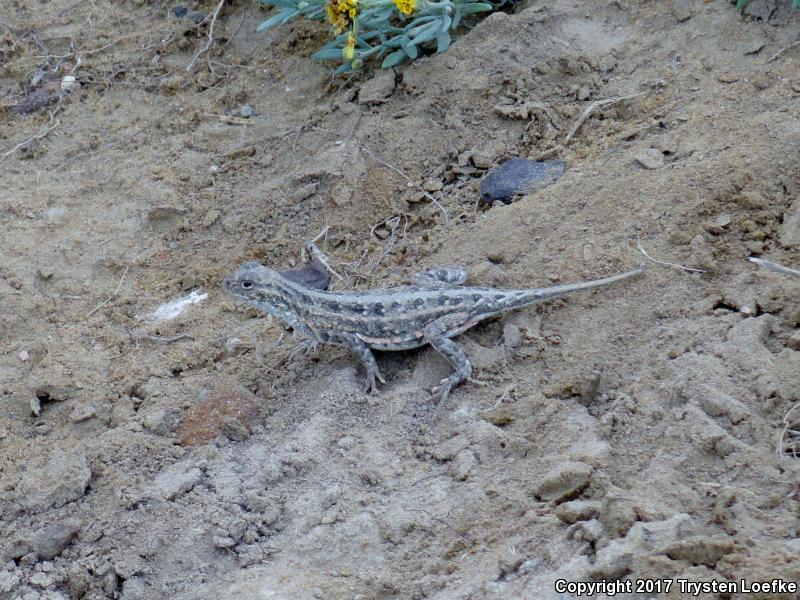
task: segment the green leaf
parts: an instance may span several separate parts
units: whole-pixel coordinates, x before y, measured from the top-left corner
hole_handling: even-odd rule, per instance
[[[341,60],[342,56],[342,48],[324,48],[311,55],[311,58],[315,60]]]
[[[421,29],[417,35],[415,35],[411,42],[414,45],[422,44],[434,39],[441,30],[441,21],[437,19],[437,21],[433,22]]]
[[[407,59],[407,55],[403,48],[387,55],[382,63],[381,68],[389,68],[399,64],[403,62]]]
[[[475,2],[473,3],[466,3],[461,6],[461,13],[466,14],[475,14],[475,13],[491,11],[493,8],[491,4],[479,2]]]
[[[800,0],[793,0],[792,5],[792,9],[795,10],[799,9],[800,7]]]
[[[400,36],[400,44],[402,49],[409,58],[413,59],[417,58],[418,52],[416,46],[412,44],[412,42],[407,35]]]
[[[351,65],[349,62],[341,65],[336,69],[334,73],[336,74],[340,74],[351,71],[352,69]]]
[[[261,32],[272,27],[283,24],[290,20],[298,14],[300,10],[294,9],[281,8],[277,13],[259,25],[256,31]]]
[[[451,42],[451,38],[449,32],[445,31],[436,36],[437,48],[436,52],[437,54],[445,52],[448,49]]]
[[[742,12],[748,0],[737,0],[736,8]]]

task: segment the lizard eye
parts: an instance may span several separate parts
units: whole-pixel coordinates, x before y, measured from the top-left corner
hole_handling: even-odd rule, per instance
[[[241,282],[241,287],[244,289],[251,289],[253,286],[253,282],[249,280],[245,280]]]

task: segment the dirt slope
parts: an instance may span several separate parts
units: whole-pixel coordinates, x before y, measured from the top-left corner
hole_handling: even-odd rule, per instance
[[[554,581],[666,578],[673,587],[615,596],[626,598],[689,598],[676,581],[800,580],[797,462],[780,443],[786,413],[800,398],[800,279],[761,269],[745,260],[752,255],[800,267],[800,47],[789,48],[800,26],[785,2],[752,1],[744,20],[728,2],[528,2],[484,20],[443,54],[394,70],[333,79],[327,66],[307,59],[328,35],[322,25],[297,23],[260,35],[253,30],[269,11],[245,1],[225,2],[210,53],[198,55],[209,31],[156,2],[96,3],[18,0],[0,16],[0,385],[0,598],[494,599],[575,597],[555,590]],[[297,265],[303,243],[329,227],[320,245],[353,287],[381,287],[406,281],[412,272],[437,264],[464,265],[472,283],[510,287],[543,286],[605,276],[641,262],[637,238],[652,256],[703,272],[650,264],[645,276],[621,285],[511,314],[459,337],[484,384],[459,386],[438,420],[428,391],[449,369],[431,348],[377,357],[388,382],[376,396],[362,393],[363,374],[355,359],[337,348],[291,356],[295,342],[279,326],[222,294],[219,281],[246,258],[282,269]],[[477,206],[478,184],[488,168],[516,156],[563,159],[568,169],[558,182],[509,206]],[[193,290],[208,296],[172,320],[150,321],[144,316]],[[640,94],[594,112],[568,143],[568,131],[594,99]],[[798,594],[737,593],[700,598],[798,598]],[[72,92],[59,93],[64,75],[77,78]],[[208,17],[217,4],[189,5]],[[438,208],[417,185],[438,197]]]

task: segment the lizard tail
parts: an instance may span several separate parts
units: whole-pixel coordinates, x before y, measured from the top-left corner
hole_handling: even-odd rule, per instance
[[[592,280],[576,283],[537,289],[523,290],[518,292],[511,298],[509,298],[509,303],[505,310],[514,309],[534,304],[556,298],[575,292],[582,291],[605,286],[620,282],[637,276],[645,272],[644,263],[636,269],[600,279]]]

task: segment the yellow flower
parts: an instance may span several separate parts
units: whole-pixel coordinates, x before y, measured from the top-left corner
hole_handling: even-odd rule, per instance
[[[332,24],[337,34],[347,29],[350,23],[354,21],[358,10],[358,0],[329,0],[326,5],[325,10],[328,21]]]
[[[417,0],[394,0],[394,3],[399,11],[405,16],[409,16],[416,10],[417,4]]]
[[[343,56],[344,60],[349,61],[353,59],[355,52],[356,37],[351,32],[348,36],[346,43],[343,49]]]

